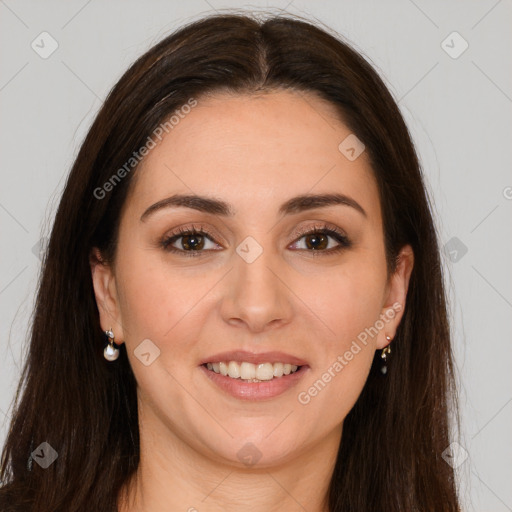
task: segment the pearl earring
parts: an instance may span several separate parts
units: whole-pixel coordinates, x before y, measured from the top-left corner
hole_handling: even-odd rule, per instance
[[[389,343],[391,343],[392,339],[388,336],[386,336],[387,342],[388,340],[388,344],[381,352],[381,357],[384,361],[384,363],[381,368],[381,372],[385,375],[386,374],[388,369],[387,366],[387,356],[391,353],[391,349]]]
[[[104,356],[106,360],[110,361],[114,361],[118,358],[119,354],[119,349],[115,347],[114,342],[114,334],[111,327],[109,331],[105,331],[105,336],[106,335],[108,339],[108,343],[104,350]]]

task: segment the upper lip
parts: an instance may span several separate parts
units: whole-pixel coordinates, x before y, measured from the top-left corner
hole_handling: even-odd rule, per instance
[[[304,360],[289,354],[282,352],[276,351],[256,353],[240,350],[228,351],[209,356],[205,358],[201,361],[200,365],[210,362],[211,363],[227,362],[231,361],[248,362],[255,364],[266,363],[275,363],[279,362],[292,364],[298,366],[303,366],[308,364]]]

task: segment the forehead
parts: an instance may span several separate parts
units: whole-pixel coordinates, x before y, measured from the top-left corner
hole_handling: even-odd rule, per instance
[[[237,95],[222,93],[197,99],[197,105],[190,109],[146,156],[136,172],[138,174],[130,200],[133,209],[139,212],[151,202],[175,193],[182,193],[215,196],[233,204],[235,211],[261,211],[265,203],[275,208],[291,196],[307,193],[329,193],[336,192],[353,195],[369,213],[379,216],[378,193],[369,160],[365,152],[351,162],[339,148],[341,142],[353,134],[336,113],[333,106],[310,93],[280,90],[258,95]]]

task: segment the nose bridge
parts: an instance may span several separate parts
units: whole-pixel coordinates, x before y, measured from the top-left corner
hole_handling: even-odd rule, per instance
[[[289,291],[278,276],[281,265],[278,257],[271,248],[264,248],[253,237],[248,237],[237,246],[236,251],[233,255],[233,269],[230,273],[230,281],[226,295],[223,300],[222,313],[225,321],[230,323],[243,322],[253,331],[262,331],[270,324],[285,323],[289,321],[291,310]]]

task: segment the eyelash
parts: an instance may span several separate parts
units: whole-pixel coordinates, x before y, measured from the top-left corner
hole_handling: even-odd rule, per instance
[[[334,226],[323,223],[310,229],[303,228],[299,229],[294,235],[294,244],[307,235],[319,234],[323,234],[333,237],[339,244],[336,248],[322,250],[297,249],[302,251],[306,251],[310,253],[315,257],[334,254],[339,252],[352,246],[352,243],[346,235],[340,230]],[[181,237],[188,235],[206,235],[214,243],[214,236],[204,226],[200,225],[199,227],[194,226],[183,228],[179,228],[170,235],[163,238],[159,244],[165,251],[189,257],[197,257],[213,250],[204,250],[190,251],[174,248],[171,244]]]

